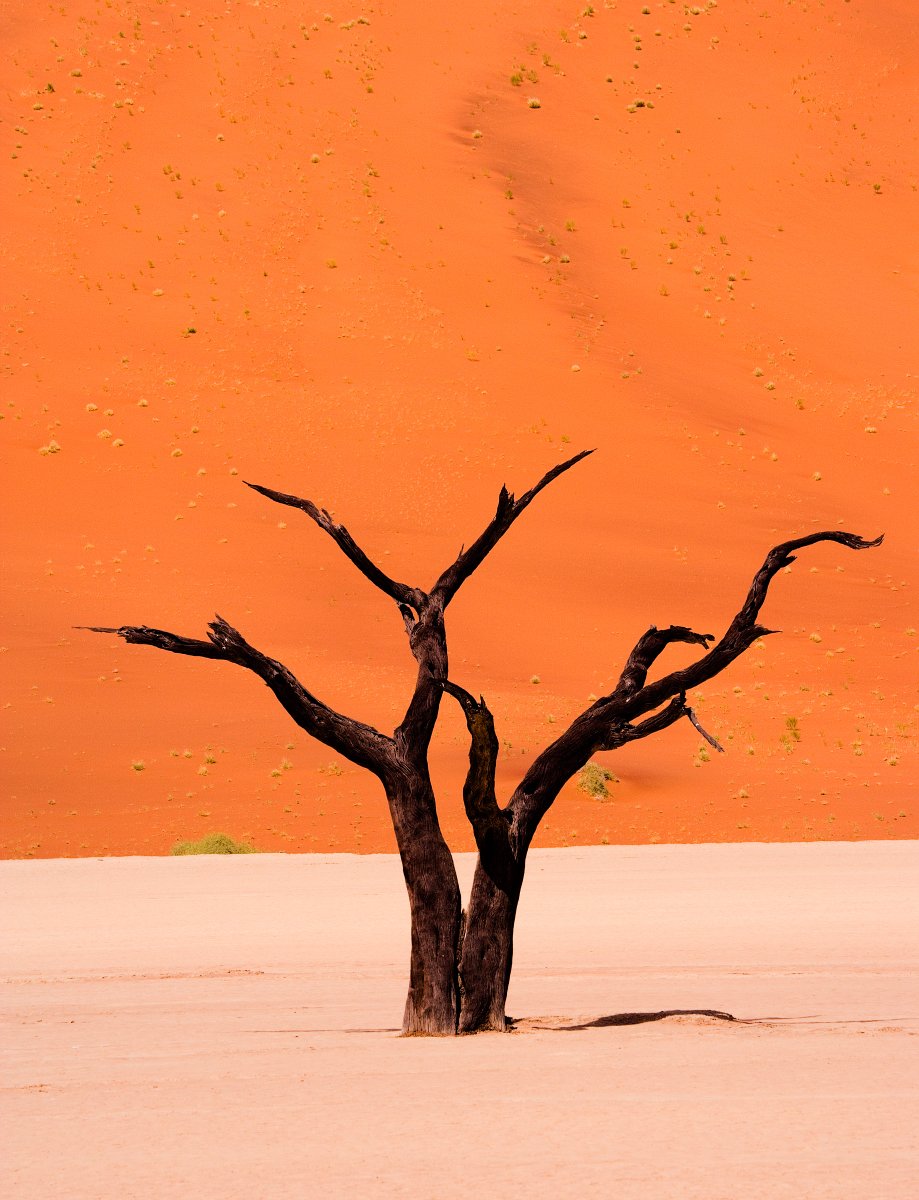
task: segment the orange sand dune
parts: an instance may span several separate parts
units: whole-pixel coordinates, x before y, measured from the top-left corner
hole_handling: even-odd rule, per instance
[[[455,602],[450,624],[453,678],[488,699],[505,744],[498,783],[506,797],[532,755],[617,674],[632,643],[651,622],[722,632],[770,544],[817,529],[842,527],[886,542],[863,555],[819,545],[776,581],[763,618],[781,630],[693,700],[730,752],[709,760],[688,723],[604,759],[620,778],[602,804],[569,785],[549,815],[536,843],[916,838],[918,621],[911,599],[916,551],[917,55],[910,4],[723,0],[699,9],[664,3],[584,6],[467,4],[452,12],[416,1],[323,11],[229,1],[36,5],[18,1],[5,9],[3,434],[8,535],[2,855],[163,854],[176,839],[222,829],[269,849],[391,851],[395,845],[379,785],[301,734],[255,680],[228,666],[175,658],[71,627],[144,623],[200,637],[215,608],[332,705],[390,730],[407,702],[413,668],[398,616],[305,517],[277,508],[241,485],[251,479],[322,503],[397,577],[424,587],[488,521],[501,483],[520,493],[562,456],[591,445],[599,451],[540,497]],[[461,807],[466,731],[453,704],[446,705],[431,761],[451,847],[473,846]]]

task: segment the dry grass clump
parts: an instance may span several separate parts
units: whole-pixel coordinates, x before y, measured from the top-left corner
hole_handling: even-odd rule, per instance
[[[618,779],[612,772],[596,763],[588,762],[577,775],[577,785],[579,789],[598,799],[606,799],[609,795],[609,791],[605,783],[610,782],[619,783]]]
[[[207,835],[196,842],[187,841],[178,843],[171,848],[170,855],[215,854],[239,854],[260,853],[260,849],[248,844],[234,841],[228,834],[218,832]]]

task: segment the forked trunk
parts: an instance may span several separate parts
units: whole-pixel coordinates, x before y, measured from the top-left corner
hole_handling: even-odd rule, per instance
[[[513,958],[513,929],[523,876],[515,864],[496,878],[478,860],[468,910],[463,920],[452,860],[447,871],[444,864],[415,873],[412,863],[404,867],[411,908],[412,940],[409,988],[403,1023],[403,1035],[449,1035],[507,1030],[505,1005]]]

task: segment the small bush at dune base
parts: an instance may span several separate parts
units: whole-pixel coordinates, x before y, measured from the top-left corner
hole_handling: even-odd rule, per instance
[[[234,841],[230,836],[224,833],[212,833],[196,842],[180,842],[172,847],[170,853],[174,855],[213,854],[238,854],[261,853],[256,847],[247,844]]]
[[[610,794],[606,785],[607,781],[619,783],[618,778],[610,771],[593,762],[589,762],[578,774],[577,781],[577,787],[594,797],[604,799]]]

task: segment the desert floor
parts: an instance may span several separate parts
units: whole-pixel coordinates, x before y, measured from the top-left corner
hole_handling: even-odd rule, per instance
[[[425,588],[490,519],[502,483],[519,495],[564,455],[598,449],[539,497],[457,598],[448,615],[453,679],[489,701],[502,739],[498,798],[506,799],[537,751],[616,678],[631,647],[651,623],[722,633],[771,544],[825,528],[887,538],[870,552],[816,545],[775,580],[762,620],[777,631],[691,700],[730,753],[712,756],[688,722],[603,759],[621,780],[603,805],[566,786],[535,844],[914,839],[919,835],[916,569],[919,52],[913,0],[722,0],[704,5],[475,0],[451,8],[421,0],[316,9],[286,2],[81,0],[58,5],[8,0],[0,25],[3,302],[0,431],[5,523],[1,856],[10,858],[164,854],[176,840],[221,829],[270,851],[394,851],[395,844],[380,786],[303,735],[256,679],[229,665],[180,658],[72,627],[146,624],[201,638],[215,609],[331,706],[390,731],[404,712],[414,671],[400,617],[305,516],[252,493],[244,479],[321,503],[393,577]],[[468,736],[455,702],[444,703],[430,762],[450,847],[473,849],[460,798]],[[669,650],[663,670],[692,659],[686,646]]]
[[[435,1200],[496,1195],[578,1200],[593,1195],[638,1200],[907,1200],[915,1195],[919,1077],[919,852],[914,842],[598,847],[533,851],[521,907],[509,1009],[519,1020],[515,1032],[453,1039],[399,1038],[408,959],[408,906],[396,856],[296,855],[113,858],[0,864],[4,914],[3,964],[10,1021],[4,1047],[5,1194],[18,1200],[141,1200],[407,1196]],[[615,1024],[611,1018],[676,1009],[730,1012],[735,1023],[690,1013],[636,1024]],[[459,855],[457,866],[467,892],[474,856]]]

